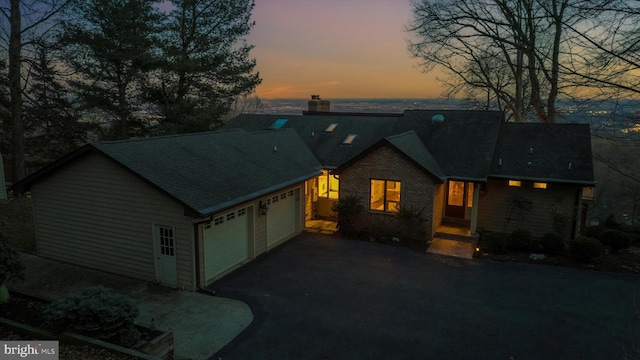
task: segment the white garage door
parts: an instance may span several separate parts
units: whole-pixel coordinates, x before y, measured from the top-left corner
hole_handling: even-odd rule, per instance
[[[294,190],[290,190],[273,196],[267,200],[269,208],[267,218],[267,246],[270,247],[285,238],[295,233],[295,227],[297,214],[296,207],[295,194]]]
[[[249,245],[248,218],[247,209],[243,208],[223,215],[215,218],[212,222],[205,224],[203,236],[204,244],[204,266],[206,281],[208,281],[215,277],[236,266],[249,258]]]

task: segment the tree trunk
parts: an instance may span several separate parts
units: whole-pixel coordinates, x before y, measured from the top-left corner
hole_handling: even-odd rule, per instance
[[[22,46],[21,37],[21,25],[20,0],[11,0],[10,28],[9,51],[9,81],[11,105],[12,145],[12,181],[15,183],[24,178],[26,170],[25,165],[24,130],[22,102],[21,67],[21,50]]]

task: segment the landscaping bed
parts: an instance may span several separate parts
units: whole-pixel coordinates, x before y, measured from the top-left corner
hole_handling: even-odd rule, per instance
[[[60,359],[95,359],[99,360],[114,359],[144,359],[159,358],[149,354],[156,354],[164,359],[172,359],[173,347],[173,336],[172,332],[166,333],[138,326],[141,339],[132,350],[123,347],[69,332],[65,332],[57,335],[50,331],[49,327],[42,316],[51,302],[22,294],[12,292],[11,298],[7,302],[0,304],[0,323],[0,338],[4,340],[53,340],[60,339]]]

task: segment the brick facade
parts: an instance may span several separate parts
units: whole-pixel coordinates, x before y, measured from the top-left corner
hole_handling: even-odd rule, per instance
[[[392,214],[369,210],[371,179],[401,181],[400,198],[400,206],[404,209],[422,211],[425,219],[424,228],[427,240],[431,238],[433,230],[434,198],[435,188],[438,184],[435,179],[424,170],[406,157],[406,156],[389,145],[382,145],[369,152],[364,156],[340,171],[340,198],[355,194],[361,198],[365,209],[355,225],[357,230],[368,231],[365,227],[374,224],[380,225],[390,223],[393,218]]]

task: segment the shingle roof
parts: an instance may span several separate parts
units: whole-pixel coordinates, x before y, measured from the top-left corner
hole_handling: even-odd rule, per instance
[[[495,145],[503,119],[503,113],[495,111],[470,111],[456,110],[442,111],[411,110],[405,111],[403,119],[396,124],[395,133],[411,130],[415,130],[438,163],[448,178],[464,180],[486,181]],[[442,115],[445,121],[433,123],[432,118],[436,115]]]
[[[529,123],[504,123],[501,128],[495,151],[489,172],[489,176],[502,178],[523,179],[593,185],[594,179],[589,124],[551,124]]]
[[[23,186],[28,188],[31,183],[87,152],[96,151],[103,154],[180,203],[199,216],[205,216],[307,179],[320,174],[320,164],[296,132],[290,129],[252,133],[241,130],[221,131],[117,141],[100,142],[88,145],[25,179]]]
[[[443,171],[433,156],[425,146],[415,131],[412,130],[407,132],[385,138],[392,145],[405,154],[423,168],[442,181],[444,181],[446,177]]]
[[[243,114],[231,120],[224,129],[241,128],[248,131],[258,131],[267,129],[273,122],[280,118],[285,118],[289,120],[284,128],[294,128],[325,168],[336,168],[359,154],[391,133],[398,118],[397,116],[367,116],[333,115],[324,114],[320,115],[289,115]],[[341,145],[349,134],[355,134],[356,138],[351,145]],[[338,124],[334,131],[330,133],[323,131],[334,122]]]

